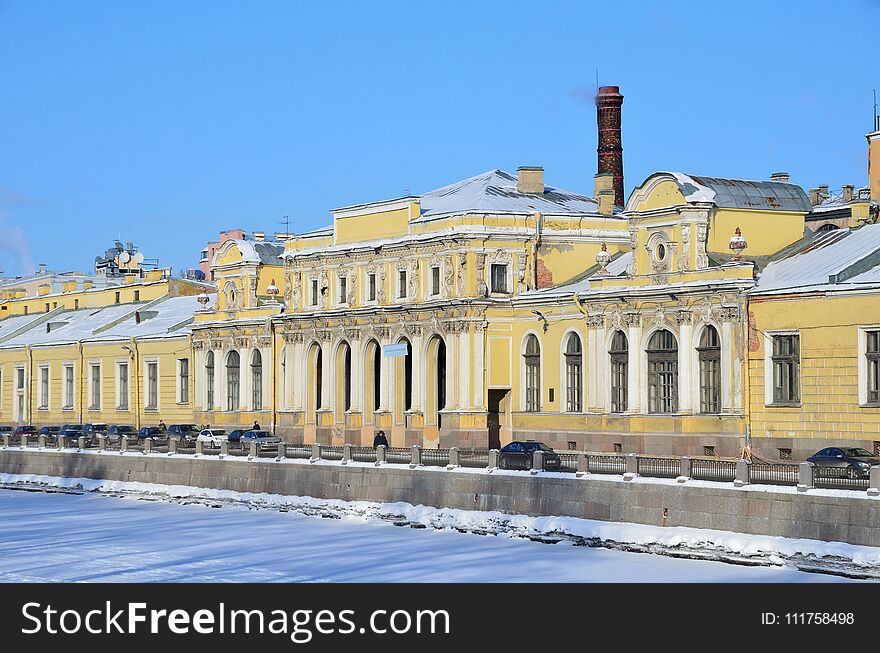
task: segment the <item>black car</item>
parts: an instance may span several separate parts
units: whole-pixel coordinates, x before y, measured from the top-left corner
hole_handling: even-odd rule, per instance
[[[13,432],[13,428],[10,426],[0,426],[0,435],[6,434],[10,434]]]
[[[532,465],[534,451],[540,450],[544,452],[544,470],[559,470],[561,464],[561,460],[555,451],[543,443],[536,441],[514,441],[502,448],[498,455],[498,466],[502,469],[530,470]]]
[[[38,433],[37,429],[31,425],[21,425],[16,427],[14,431],[14,435],[19,436],[23,435],[32,436],[36,436]]]
[[[821,450],[805,460],[819,467],[828,468],[841,468],[842,472],[849,478],[862,478],[869,475],[869,471],[872,466],[880,464],[880,457],[862,448],[840,447],[830,447]]]
[[[39,429],[38,435],[42,435],[52,437],[58,436],[62,427],[54,426],[44,426]]]
[[[79,424],[67,424],[62,426],[58,434],[60,436],[71,438],[77,438],[82,435],[83,425]]]
[[[184,439],[195,440],[200,432],[200,430],[196,424],[172,424],[167,428],[166,437],[169,439]]]
[[[108,425],[104,423],[90,423],[84,425],[82,429],[82,435],[94,440],[99,436],[108,434]]]
[[[133,426],[127,425],[112,425],[107,430],[106,435],[108,439],[115,442],[121,440],[121,438],[129,439],[137,437],[137,431]]]
[[[242,435],[244,435],[249,429],[236,429],[228,433],[228,441],[230,442],[239,443],[241,439]]]
[[[166,431],[160,427],[156,426],[142,427],[137,433],[137,438],[139,441],[148,439],[157,440],[165,440]]]

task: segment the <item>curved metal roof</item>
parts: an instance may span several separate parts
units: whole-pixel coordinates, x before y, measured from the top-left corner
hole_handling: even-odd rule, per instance
[[[683,196],[690,202],[710,202],[721,208],[734,208],[790,211],[811,212],[811,206],[808,196],[800,186],[790,183],[736,179],[691,175],[678,172],[658,173],[671,175],[676,181]]]

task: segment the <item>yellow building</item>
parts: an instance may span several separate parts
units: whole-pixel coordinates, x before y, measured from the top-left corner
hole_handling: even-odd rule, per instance
[[[92,423],[125,424],[137,427],[157,424],[160,420],[190,422],[192,418],[192,397],[195,390],[191,366],[190,324],[199,305],[199,295],[212,287],[165,276],[113,287],[67,291],[39,297],[41,302],[48,297],[59,305],[40,312],[23,308],[34,305],[33,297],[7,301],[9,317],[0,320],[0,422],[8,424],[35,424],[39,426]]]

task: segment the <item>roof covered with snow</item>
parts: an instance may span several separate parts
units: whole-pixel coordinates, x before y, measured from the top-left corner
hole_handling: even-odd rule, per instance
[[[795,184],[775,181],[760,181],[692,175],[679,172],[657,173],[657,175],[668,175],[674,178],[685,200],[689,202],[705,202],[712,203],[721,208],[755,209],[810,212],[811,206],[808,197],[801,187]]]
[[[238,248],[242,256],[243,261],[247,263],[258,263],[272,265],[281,265],[280,257],[284,250],[284,244],[280,242],[266,241],[256,241],[240,239],[230,239]]]
[[[130,337],[148,338],[169,335],[185,335],[189,333],[188,325],[193,320],[195,312],[201,308],[195,295],[169,298],[152,302],[114,305],[102,308],[90,308],[59,312],[48,316],[46,314],[15,317],[0,321],[0,348],[8,348],[70,343],[81,341],[98,341],[126,339]],[[30,327],[11,337],[15,332],[29,324]]]
[[[818,234],[814,240],[785,258],[768,264],[759,278],[753,293],[791,289],[805,289],[833,286],[842,288],[859,284],[880,282],[880,224],[862,226],[858,229],[840,229]]]
[[[549,214],[572,213],[595,213],[599,209],[596,201],[591,198],[569,191],[546,185],[543,193],[518,193],[516,176],[504,171],[495,169],[420,195],[422,217],[471,212],[489,213],[493,212],[526,213],[540,212]]]

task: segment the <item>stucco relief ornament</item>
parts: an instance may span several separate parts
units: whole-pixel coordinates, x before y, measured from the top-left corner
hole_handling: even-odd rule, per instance
[[[457,292],[459,297],[462,297],[466,295],[467,267],[467,260],[465,254],[459,254],[459,259],[457,273]]]
[[[708,230],[708,226],[705,224],[698,224],[697,229],[696,244],[697,248],[696,259],[696,269],[704,269],[708,268],[708,257],[706,251],[706,242]]]
[[[692,316],[690,312],[685,310],[678,310],[675,315],[676,321],[679,325],[689,324],[691,322]]]
[[[408,273],[407,284],[408,288],[407,293],[408,297],[414,299],[418,296],[419,274],[419,269],[418,260],[413,260],[410,264]]]
[[[618,329],[622,327],[623,321],[623,317],[621,311],[616,305],[611,311],[610,318],[610,322],[613,327]]]
[[[319,304],[321,308],[325,308],[327,304],[329,284],[327,271],[323,270],[320,274],[319,279]]]
[[[662,327],[667,325],[667,318],[665,310],[662,308],[658,308],[655,313],[653,320],[654,324],[658,327]]]
[[[444,293],[447,297],[453,295],[454,288],[455,272],[453,262],[453,257],[451,255],[444,257],[443,266],[443,273]]]

